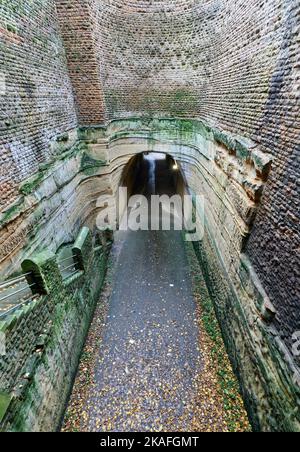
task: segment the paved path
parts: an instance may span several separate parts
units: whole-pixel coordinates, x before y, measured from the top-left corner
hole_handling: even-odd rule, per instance
[[[188,269],[188,265],[181,233],[173,231],[163,232],[140,231],[127,233],[115,244],[121,248],[115,272],[115,281],[110,303],[109,316],[105,328],[103,341],[96,366],[95,382],[84,410],[87,414],[87,429],[93,431],[111,430],[116,431],[165,430],[188,429],[193,416],[189,409],[192,395],[194,377],[200,371],[201,363],[198,347],[198,329],[195,317],[195,304],[191,291],[192,286]]]

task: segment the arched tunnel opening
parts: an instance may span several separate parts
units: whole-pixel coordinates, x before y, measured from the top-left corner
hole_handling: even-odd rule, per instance
[[[138,154],[131,158],[124,168],[120,184],[121,189],[126,189],[126,196],[125,201],[121,202],[119,197],[118,209],[120,221],[126,205],[132,209],[138,206],[141,207],[141,215],[147,211],[148,222],[146,226],[141,220],[141,229],[147,229],[154,230],[165,227],[175,228],[183,230],[184,226],[184,220],[183,216],[184,208],[184,197],[188,192],[187,184],[179,163],[169,154],[154,152],[144,152]],[[126,213],[128,216],[128,209]]]
[[[246,412],[239,394],[238,384],[231,369],[222,339],[222,356],[219,367],[213,364],[209,334],[205,329],[204,320],[205,316],[206,327],[221,337],[207,290],[206,294],[207,312],[202,316],[197,306],[197,298],[205,288],[197,286],[196,280],[202,277],[192,244],[185,240],[183,218],[179,224],[175,220],[176,209],[183,211],[182,200],[189,192],[181,166],[171,155],[157,152],[143,152],[132,157],[124,167],[120,181],[120,188],[126,188],[126,206],[120,202],[122,213],[124,208],[129,206],[137,222],[137,227],[130,222],[125,214],[127,222],[121,221],[114,235],[112,286],[108,298],[108,314],[103,324],[105,328],[99,328],[99,316],[96,312],[91,338],[87,341],[89,349],[94,348],[96,367],[93,374],[93,385],[89,386],[82,406],[78,407],[77,398],[83,370],[79,370],[63,429],[70,431],[75,413],[85,412],[80,429],[86,431],[148,431],[205,431],[207,421],[213,431],[226,431],[227,420],[222,398],[218,394],[217,374],[222,371],[230,383],[229,395],[236,398],[235,409],[239,414],[236,430],[244,431],[249,428]],[[102,337],[99,351],[94,344],[94,337]],[[153,198],[159,200],[159,212],[154,210]],[[148,219],[143,223],[140,218],[146,210]],[[181,201],[177,207],[171,208],[172,201]],[[208,396],[205,403],[203,396],[207,391]],[[165,221],[168,215],[170,221]]]
[[[156,152],[143,152],[131,158],[124,169],[121,181],[121,186],[127,187],[129,196],[141,194],[146,196],[153,195],[161,195],[166,194],[170,196],[177,194],[184,195],[186,184],[184,177],[179,164],[173,157],[168,154]]]

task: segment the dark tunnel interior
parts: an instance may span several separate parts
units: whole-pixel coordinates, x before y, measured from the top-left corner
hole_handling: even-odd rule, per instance
[[[120,186],[127,187],[129,196],[137,195],[141,194],[147,197],[153,195],[165,195],[172,196],[176,194],[183,195],[185,190],[186,185],[179,165],[170,155],[159,153],[152,152],[148,153],[141,153],[132,158],[125,167],[123,177]]]

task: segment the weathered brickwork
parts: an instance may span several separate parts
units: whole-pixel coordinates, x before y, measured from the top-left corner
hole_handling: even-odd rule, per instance
[[[106,101],[107,119],[138,115],[157,115],[199,117],[216,122],[225,127],[247,133],[256,124],[267,97],[269,83],[280,47],[284,28],[284,9],[282,0],[251,1],[239,0],[232,2],[213,0],[202,2],[193,0],[156,2],[105,0],[89,0],[94,40],[92,44],[99,61],[99,72]],[[76,20],[73,32],[79,38],[67,43],[70,53],[80,54],[86,50],[85,28],[79,28]],[[84,90],[88,96],[95,92],[95,87],[85,85]],[[75,0],[71,4],[81,8],[83,3]],[[85,76],[91,69],[88,65],[84,65]],[[71,24],[62,28],[67,32]]]
[[[65,51],[59,34],[56,11],[52,0],[2,0],[0,7],[0,74],[2,80],[0,94],[0,204],[1,210],[11,203],[18,193],[18,187],[21,182],[37,171],[40,164],[50,159],[53,151],[50,146],[51,142],[59,135],[77,125],[71,84],[69,78],[66,64]]]

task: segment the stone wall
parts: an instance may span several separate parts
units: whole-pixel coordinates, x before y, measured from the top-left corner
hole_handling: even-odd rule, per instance
[[[85,94],[91,100],[89,108],[102,110],[101,94],[105,99],[105,109],[107,120],[131,116],[173,116],[198,117],[232,131],[249,134],[258,126],[269,93],[270,83],[283,45],[285,30],[290,24],[289,13],[290,3],[283,0],[237,0],[233,1],[213,0],[200,1],[190,0],[145,1],[137,0],[128,2],[117,0],[64,0],[57,3],[67,50],[74,70],[71,75],[81,97]],[[82,125],[95,124],[98,117],[85,111],[81,118]],[[90,77],[94,82],[92,87]]]
[[[0,208],[2,212],[18,195],[19,184],[39,169],[40,164],[48,161],[56,153],[57,149],[51,147],[51,143],[60,135],[75,127],[77,123],[71,85],[67,70],[64,46],[59,33],[56,9],[52,0],[2,0],[0,7],[0,164]]]
[[[77,240],[76,253],[81,253],[85,265],[76,272],[63,279],[58,263],[61,258],[46,250],[36,255],[32,255],[30,260],[24,261],[23,268],[25,272],[34,271],[33,280],[37,279],[37,273],[41,277],[39,281],[43,281],[43,288],[37,289],[43,294],[0,322],[0,339],[1,343],[0,364],[0,431],[15,431],[19,432],[38,431],[55,431],[59,427],[77,368],[80,355],[91,320],[95,305],[98,300],[106,268],[107,244],[95,247],[91,234],[87,234],[83,231],[84,240]]]
[[[254,265],[268,294],[275,305],[278,312],[276,323],[282,338],[290,349],[292,345],[294,333],[300,330],[300,311],[299,307],[300,293],[299,253],[300,245],[299,223],[300,217],[299,199],[300,191],[299,175],[300,166],[300,116],[299,112],[300,98],[300,64],[299,60],[300,46],[300,3],[287,1],[281,13],[285,24],[281,34],[281,40],[280,49],[272,77],[269,84],[269,95],[262,114],[252,136],[265,150],[273,156],[273,167],[256,223],[247,247],[247,253]]]

